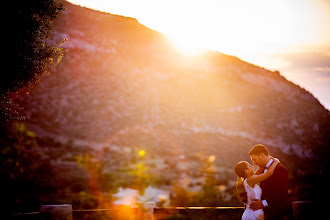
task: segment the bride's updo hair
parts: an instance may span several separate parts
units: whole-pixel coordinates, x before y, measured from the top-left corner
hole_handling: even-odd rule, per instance
[[[237,164],[236,163],[235,169],[234,169],[237,176],[236,189],[238,195],[238,199],[245,204],[246,202],[247,204],[247,194],[245,190],[244,183],[244,181],[247,177],[245,170],[246,170],[248,166],[248,162],[244,161],[242,161]]]
[[[240,161],[242,162],[237,163],[235,167],[235,172],[238,177],[247,178],[245,170],[248,168],[248,162],[244,161]]]

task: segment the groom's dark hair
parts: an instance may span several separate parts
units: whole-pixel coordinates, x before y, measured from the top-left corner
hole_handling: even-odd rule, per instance
[[[249,151],[249,155],[261,155],[259,154],[263,153],[267,156],[269,156],[269,152],[267,148],[263,145],[262,144],[258,144],[256,145]]]

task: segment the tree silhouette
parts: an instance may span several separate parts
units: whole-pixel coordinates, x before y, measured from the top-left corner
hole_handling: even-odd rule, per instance
[[[39,80],[44,74],[49,73],[50,69],[60,62],[64,52],[61,46],[65,41],[56,42],[52,42],[52,28],[53,22],[64,9],[63,4],[61,0],[38,0],[30,1],[20,0],[10,2],[8,7],[6,7],[6,14],[10,15],[5,28],[6,32],[4,35],[7,47],[5,55],[5,64],[10,67],[0,73],[0,123],[2,124],[13,118],[19,119],[17,109],[19,108],[11,100],[9,96],[10,92],[16,92],[22,88],[29,89],[38,84]]]

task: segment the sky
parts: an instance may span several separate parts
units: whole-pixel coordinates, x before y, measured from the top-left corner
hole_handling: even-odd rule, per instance
[[[68,0],[72,3],[97,10],[135,18],[143,25],[167,35],[172,41],[183,53],[192,54],[197,53],[202,48],[212,49],[230,55],[236,56],[243,60],[273,71],[277,70],[286,78],[310,92],[329,110],[330,106],[330,0],[119,0]]]

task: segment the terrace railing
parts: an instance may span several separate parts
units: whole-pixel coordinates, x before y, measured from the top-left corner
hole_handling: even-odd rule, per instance
[[[40,212],[26,213],[20,213],[12,215],[10,219],[17,220],[27,220],[31,219],[44,220],[89,220],[93,219],[98,220],[172,220],[176,219],[183,220],[203,219],[212,220],[236,220],[240,219],[244,211],[244,207],[167,207],[163,208],[155,207],[155,203],[138,203],[134,206],[117,206],[107,209],[74,210],[70,204],[60,205],[47,205],[41,207]],[[289,219],[299,220],[302,219],[309,219],[315,207],[311,202],[301,201],[296,201],[292,203],[292,214]]]

